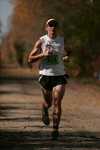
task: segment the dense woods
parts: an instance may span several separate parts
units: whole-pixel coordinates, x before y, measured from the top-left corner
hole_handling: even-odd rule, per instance
[[[100,1],[98,0],[60,0],[62,1],[52,0],[54,1],[48,0],[45,1],[41,0],[12,0],[11,3],[13,6],[13,13],[10,17],[11,20],[10,24],[11,24],[10,30],[2,40],[2,44],[0,46],[0,62],[1,66],[5,64],[5,66],[9,64],[15,66],[23,67],[27,66],[27,59],[26,59],[29,52],[32,48],[34,44],[34,43],[38,38],[38,37],[44,33],[44,28],[43,30],[44,24],[45,22],[48,18],[53,17],[57,18],[60,22],[61,30],[61,34],[63,34],[65,38],[65,48],[70,52],[70,58],[69,62],[66,63],[66,66],[71,74],[74,74],[75,76],[82,75],[97,76],[100,72],[100,33],[99,35],[100,29],[99,30],[100,22]]]

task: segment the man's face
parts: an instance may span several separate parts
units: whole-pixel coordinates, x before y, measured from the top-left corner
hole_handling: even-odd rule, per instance
[[[47,26],[47,28],[46,29],[49,34],[56,34],[57,30],[57,27],[51,26],[53,27]]]
[[[48,23],[46,27],[46,31],[50,34],[55,35],[57,32],[58,27],[58,23],[54,21],[52,21]]]

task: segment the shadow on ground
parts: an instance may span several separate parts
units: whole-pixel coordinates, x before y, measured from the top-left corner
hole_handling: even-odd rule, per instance
[[[64,149],[71,150],[99,150],[100,148],[100,132],[80,131],[67,131],[65,126],[61,127],[65,129],[64,132],[60,132],[60,136],[59,136],[58,140],[53,141],[51,135],[51,131],[43,130],[41,124],[39,124],[40,119],[40,108],[39,104],[34,102],[35,101],[30,101],[26,102],[21,100],[22,101],[14,102],[9,102],[3,103],[3,100],[0,104],[0,121],[2,124],[2,126],[0,130],[0,150],[66,150]],[[35,90],[33,94],[33,88],[31,92],[30,89],[30,84],[33,84],[31,80],[26,80],[16,80],[16,82],[12,80],[10,81],[2,81],[3,85],[7,83],[7,84],[20,83],[21,90],[20,92],[19,87],[11,90],[10,88],[6,90],[7,89],[0,90],[0,95],[7,95],[7,96],[14,93],[18,94],[27,95],[35,94],[35,96],[38,95]],[[22,131],[17,130],[17,131],[12,128],[5,128],[7,127],[9,122],[11,127],[15,127],[16,124],[22,127]],[[29,129],[31,130],[27,131],[26,130],[26,129],[22,126],[27,122],[31,125]],[[35,87],[36,88],[38,88],[37,83]],[[37,128],[37,131],[34,129]],[[37,124],[33,124],[36,123],[37,121]],[[5,123],[6,120],[6,125]]]
[[[20,94],[26,95],[29,96],[27,95],[33,96],[31,95],[38,96],[40,91],[38,92],[36,92],[36,90],[39,90],[40,88],[38,81],[38,77],[28,78],[16,78],[18,77],[14,78],[1,78],[0,76],[0,83],[2,87],[2,84],[5,88],[4,89],[0,89],[0,96],[5,95],[9,95],[9,96],[13,94],[19,95]],[[35,89],[35,92],[34,91]]]
[[[74,149],[79,148],[99,149],[100,147],[100,133],[92,132],[84,132],[80,131],[76,132],[65,132],[60,133],[59,139],[55,141],[53,141],[51,137],[51,133],[46,131],[46,132],[39,131],[39,132],[20,132],[16,132],[0,131],[0,149],[9,150],[15,149],[20,150],[26,150],[41,149],[46,148],[47,150],[56,148],[61,149],[70,148]]]
[[[19,103],[16,104],[9,104],[11,105],[6,104],[6,106],[2,105],[0,107],[0,113],[1,119],[0,117],[0,122],[4,122],[4,124],[6,120],[9,124],[9,121],[14,121],[12,122],[12,126],[13,126],[13,122],[16,122],[16,124],[19,124],[19,122],[23,122],[24,125],[25,123],[26,122],[31,121],[33,126],[32,125],[31,130],[27,131],[26,131],[23,129],[19,131],[14,131],[13,127],[12,129],[11,130],[4,128],[6,129],[0,129],[0,150],[35,150],[33,149],[39,150],[37,149],[41,150],[45,149],[46,150],[66,150],[64,149],[73,150],[85,150],[83,149],[88,150],[90,149],[95,150],[100,149],[100,132],[93,132],[85,131],[87,132],[81,131],[71,131],[73,132],[66,131],[66,126],[64,126],[65,131],[64,132],[60,131],[60,135],[58,139],[59,140],[54,141],[52,140],[51,131],[43,130],[42,131],[42,126],[38,124],[34,125],[34,122],[40,121],[40,113],[37,111],[39,111],[36,106],[36,105],[31,104],[27,107],[23,107],[23,103],[17,104]],[[23,111],[28,110],[34,110],[36,107],[37,115],[33,113],[32,112],[31,116],[22,116],[20,115],[16,117],[16,115],[15,115],[17,112],[15,110],[19,110],[23,109]],[[14,113],[11,115],[10,113],[9,115],[9,110]],[[35,128],[40,129],[36,131],[35,132]],[[32,107],[29,106],[33,105],[32,106]]]

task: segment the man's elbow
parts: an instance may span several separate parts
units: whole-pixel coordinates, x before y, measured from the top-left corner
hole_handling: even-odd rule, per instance
[[[29,56],[27,61],[29,62],[27,63],[31,63],[32,61],[31,57]]]

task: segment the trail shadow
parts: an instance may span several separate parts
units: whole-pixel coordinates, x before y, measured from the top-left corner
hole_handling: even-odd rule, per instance
[[[11,83],[12,81],[12,83],[16,81],[23,81],[36,80],[38,79],[38,76],[34,76],[30,77],[31,76],[26,77],[22,76],[24,77],[18,76],[19,77],[15,76],[6,76],[8,77],[4,76],[0,76],[0,83],[7,83],[5,82]]]
[[[12,78],[8,79],[10,78],[6,78],[4,79],[0,78],[0,84],[6,86],[6,88],[2,89],[0,89],[0,95],[4,95],[9,94],[9,95],[16,94],[31,95],[36,96],[40,95],[40,90],[39,92],[40,87],[38,83],[38,79],[35,77],[33,78],[25,78],[27,79],[23,78]],[[19,86],[21,88],[18,88]],[[14,85],[14,89],[13,87]],[[16,87],[17,85],[18,87]]]
[[[0,95],[4,95],[8,94],[6,95],[10,94],[8,95],[17,94],[15,95],[19,94],[28,95],[35,96],[39,96],[40,94],[38,91],[37,93],[33,91],[34,92],[28,92],[24,90],[19,91],[13,90],[0,90]]]
[[[44,150],[42,149],[51,150],[63,150],[68,149],[68,148],[72,150],[76,149],[87,150],[92,149],[99,150],[100,148],[100,132],[79,131],[74,132],[68,131],[60,132],[60,136],[59,136],[58,140],[54,141],[52,139],[51,132],[49,129],[48,131],[43,129],[44,127],[37,123],[38,124],[34,124],[34,122],[39,122],[40,118],[40,114],[34,115],[36,114],[32,114],[32,115],[28,117],[24,117],[19,114],[19,117],[18,115],[16,111],[17,109],[19,110],[24,109],[24,107],[22,103],[21,107],[19,103],[15,104],[7,104],[5,107],[3,104],[2,108],[0,105],[1,112],[6,114],[9,116],[2,118],[1,116],[0,120],[1,122],[6,121],[9,123],[9,121],[15,121],[17,125],[20,122],[32,121],[31,128],[32,129],[28,131],[24,129],[21,130],[23,131],[14,131],[14,128],[9,130],[4,129],[0,130],[0,150]],[[31,108],[30,105],[29,106],[25,108],[30,110],[36,108],[35,111],[39,112],[39,110],[40,108],[37,109],[36,105],[33,105]],[[9,114],[9,111],[13,112],[10,110],[15,110],[15,114],[13,113]],[[39,129],[37,130],[39,131],[35,131],[35,128]],[[16,118],[16,113],[17,115],[17,117]]]
[[[29,131],[22,132],[18,132],[10,131],[12,132],[6,131],[0,131],[0,145],[2,149],[9,150],[15,149],[20,150],[28,150],[39,149],[37,148],[42,149],[44,148],[48,150],[51,149],[57,148],[61,149],[70,148],[74,150],[74,148],[81,148],[96,149],[100,149],[100,133],[98,132],[84,132],[80,131],[74,132],[64,132],[60,133],[59,139],[55,141],[52,140],[51,133],[46,131],[46,132],[39,131],[37,132],[27,132]]]
[[[40,112],[40,107],[33,103],[30,103],[25,105],[25,103],[9,103],[11,104],[7,103],[5,104],[1,103],[0,106],[0,121],[7,120],[5,121],[10,120],[17,120],[15,121],[20,120],[28,120],[26,119],[31,120],[32,118],[32,120],[36,117],[37,117],[36,114],[38,114],[39,116]],[[23,117],[25,118],[21,117],[21,114],[18,114],[18,111],[22,111],[21,112],[23,111],[23,113],[26,111],[31,111],[31,115],[32,115],[35,117],[33,118],[32,116],[28,117]],[[19,115],[18,116],[16,119],[15,115]],[[39,118],[36,119],[40,120],[39,119]],[[35,112],[35,116],[34,115]],[[11,117],[12,116],[14,117]],[[3,117],[5,118],[2,118]]]
[[[16,78],[18,77],[13,77],[9,78],[11,77],[5,78],[1,78],[0,76],[0,84],[5,84],[3,85],[8,84],[12,84],[19,83],[28,85],[32,84],[32,86],[34,82],[34,86],[37,87],[37,85],[38,77],[34,77],[30,78],[32,77],[26,77],[28,78],[24,77],[26,78],[22,77],[24,78],[20,77]]]
[[[0,130],[0,150],[46,150],[63,150],[67,149],[74,150],[80,150],[78,149],[85,150],[83,149],[88,150],[92,149],[99,150],[100,148],[100,132],[79,131],[74,132],[68,131],[60,132],[60,135],[58,139],[59,140],[53,141],[51,136],[51,132],[46,130],[42,130],[42,126],[39,124],[38,123],[40,119],[40,106],[30,102],[25,104],[21,102],[20,103],[16,102],[17,103],[12,103],[0,104],[0,121],[4,123],[6,120],[8,124],[10,122],[8,121],[16,122],[14,123],[19,124],[19,122],[24,122],[24,124],[27,120],[28,122],[32,121],[31,127],[32,131],[31,130],[27,131],[23,129],[22,128],[22,132],[20,131],[14,131],[14,130],[10,128],[12,130],[6,130],[4,127],[4,130]],[[27,82],[25,81],[17,80],[16,82],[20,82],[22,84],[23,88],[22,92],[25,94],[26,92],[24,90],[26,83],[31,84],[32,84],[31,81],[27,80]],[[16,93],[17,92],[13,90],[11,91],[1,91],[1,94],[6,94],[14,92]],[[12,80],[13,81],[8,81],[10,85],[11,84],[15,83],[15,80],[14,81]],[[35,128],[40,129],[37,131],[35,131]],[[37,124],[34,124],[34,122],[37,122]],[[6,81],[2,83],[7,83]],[[29,115],[27,114],[28,112],[29,110]],[[36,84],[36,88],[38,88],[37,86]],[[66,118],[65,120],[62,121],[66,121]],[[38,113],[37,115],[35,114]],[[24,113],[24,117],[23,115]]]

